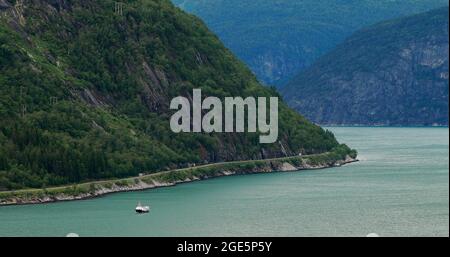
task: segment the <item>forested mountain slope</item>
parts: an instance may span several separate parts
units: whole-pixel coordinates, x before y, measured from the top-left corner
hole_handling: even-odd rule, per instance
[[[285,105],[280,103],[280,133],[278,142],[269,145],[259,144],[259,135],[239,133],[207,134],[194,133],[174,134],[169,127],[170,116],[169,103],[172,98],[181,95],[189,97],[193,88],[202,88],[204,96],[277,96],[275,92],[260,85],[252,73],[225,48],[215,35],[210,32],[200,20],[175,8],[169,0],[127,0],[122,7],[110,0],[38,0],[0,0],[0,190],[57,185],[105,178],[134,176],[141,172],[150,172],[209,162],[265,158],[306,153],[320,153],[336,148],[338,144],[332,133],[312,124]]]
[[[195,14],[202,18],[213,32],[217,34],[227,47],[246,63],[262,82],[269,85],[282,86],[302,70],[310,65],[318,58],[333,48],[358,29],[389,19],[422,12],[448,5],[448,0],[171,0],[183,9]]]
[[[449,24],[448,7],[421,14],[384,22],[359,31],[294,79],[282,90],[288,104],[319,124],[399,125],[418,126],[427,125],[448,125],[449,59]]]

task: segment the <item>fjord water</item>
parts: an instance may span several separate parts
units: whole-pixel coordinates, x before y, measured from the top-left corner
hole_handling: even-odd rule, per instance
[[[120,193],[89,200],[40,205],[0,207],[0,236],[64,236],[71,232],[84,236],[365,236],[370,233],[376,233],[382,236],[449,236],[449,128],[385,128],[335,127],[331,129],[339,140],[358,150],[360,162],[337,168],[321,170],[228,177],[180,185],[175,187],[136,192]],[[144,215],[136,215],[133,210],[138,201],[152,206],[151,213]]]

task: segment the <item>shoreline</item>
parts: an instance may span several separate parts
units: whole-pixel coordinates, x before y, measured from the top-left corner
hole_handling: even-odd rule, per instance
[[[121,179],[115,179],[89,182],[73,185],[69,185],[43,189],[28,189],[13,191],[8,191],[0,192],[0,206],[24,205],[53,203],[67,201],[85,200],[99,197],[115,193],[148,190],[158,188],[175,186],[180,184],[227,176],[258,174],[265,173],[288,172],[295,172],[305,170],[313,170],[337,167],[347,164],[359,161],[353,153],[338,154],[338,150],[315,155],[298,156],[278,158],[262,160],[255,160],[215,163],[195,167],[159,172],[141,176]]]

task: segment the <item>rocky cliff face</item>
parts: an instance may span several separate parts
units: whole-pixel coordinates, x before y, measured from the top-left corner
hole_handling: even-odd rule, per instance
[[[448,109],[449,73],[448,8],[443,8],[423,14],[385,22],[358,32],[289,83],[282,91],[289,104],[315,122],[322,124],[375,125],[448,125]]]
[[[245,62],[263,83],[279,87],[283,86],[300,71],[308,67],[318,58],[332,49],[357,30],[384,20],[422,12],[444,6],[448,6],[448,0],[360,0],[356,1],[342,0],[243,0],[171,0],[182,8],[202,18],[207,24],[235,54]]]

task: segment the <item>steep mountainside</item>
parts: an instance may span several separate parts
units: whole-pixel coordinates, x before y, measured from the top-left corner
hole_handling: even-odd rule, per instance
[[[290,82],[283,90],[285,98],[290,106],[303,113],[315,122],[322,124],[404,125],[448,125],[449,60],[449,25],[448,8],[442,8],[422,14],[385,22],[359,31]]]
[[[358,29],[389,19],[422,12],[448,5],[448,0],[275,0],[171,0],[180,7],[201,17],[207,24],[233,52],[247,64],[262,82],[269,85],[282,86],[301,70],[307,67],[319,57],[336,46]]]
[[[172,112],[168,108],[171,98],[180,95],[190,97],[193,88],[201,88],[204,95],[225,96],[277,96],[275,92],[260,85],[252,73],[228,51],[200,20],[177,9],[167,0],[128,0],[122,5],[110,0],[22,0],[0,0],[0,190],[57,185],[104,178],[134,176],[141,172],[149,172],[209,162],[264,158],[307,153],[320,153],[339,147],[333,134],[312,124],[281,103],[280,108],[280,130],[279,141],[273,144],[260,145],[257,134],[230,133],[216,134],[173,134],[168,126]]]

